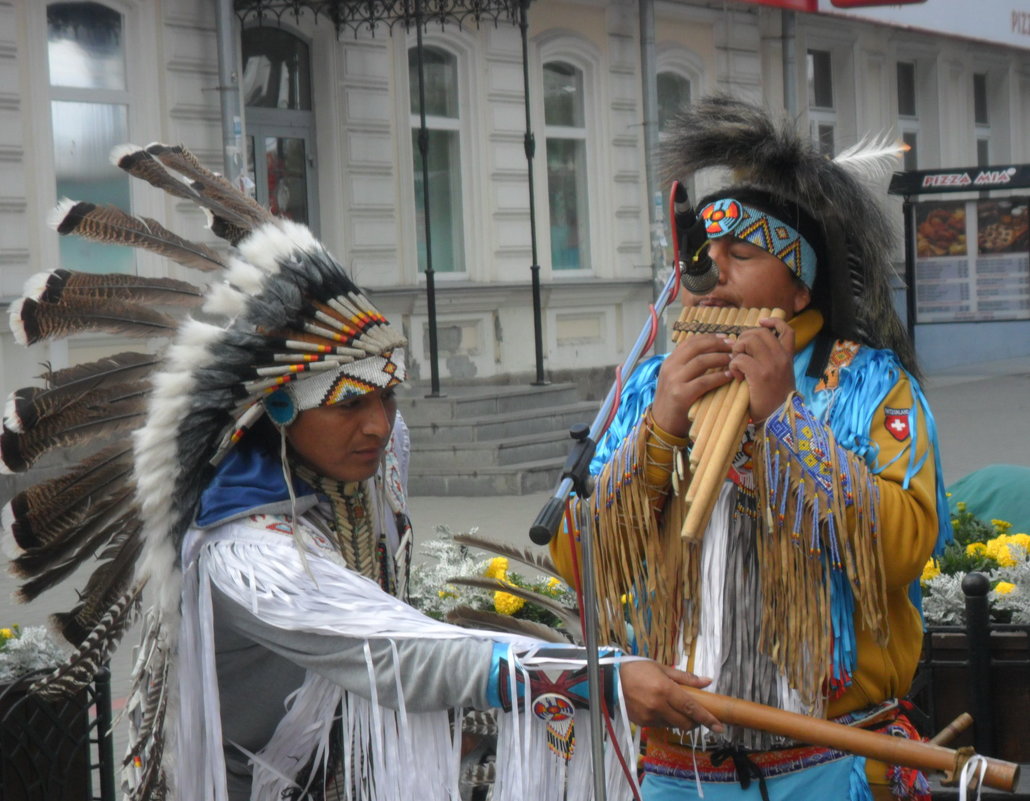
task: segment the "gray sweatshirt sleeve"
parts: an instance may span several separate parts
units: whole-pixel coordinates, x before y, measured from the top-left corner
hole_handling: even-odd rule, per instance
[[[406,708],[411,711],[425,711],[467,706],[483,709],[487,707],[486,692],[492,661],[492,642],[476,639],[435,639],[427,637],[396,640],[396,658],[389,639],[368,639],[379,704],[393,708],[399,707],[397,677],[399,673]],[[313,671],[351,692],[371,699],[371,687],[364,640],[339,635],[287,630],[266,623],[222,593],[217,587],[211,587],[218,649],[240,650],[241,645],[249,641],[302,668]]]

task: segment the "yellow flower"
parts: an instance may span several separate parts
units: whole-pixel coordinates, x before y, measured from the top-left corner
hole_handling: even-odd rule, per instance
[[[9,628],[2,628],[0,631],[0,638],[5,640],[14,638],[14,632]]]
[[[1014,566],[1015,560],[1012,556],[1006,544],[1001,537],[988,540],[986,548],[986,555],[992,558],[1001,566]]]
[[[504,591],[496,591],[494,594],[494,608],[498,613],[511,616],[518,612],[525,604],[525,600],[520,597]]]
[[[999,595],[1006,595],[1012,592],[1016,589],[1016,585],[1009,582],[1001,581],[995,586],[994,591]]]
[[[1013,523],[999,519],[992,519],[991,522],[998,534],[1006,534],[1011,527]]]
[[[458,597],[456,592],[451,588],[447,589],[442,589],[438,591],[438,595],[441,599],[450,598],[454,598]]]
[[[1010,544],[1018,545],[1022,547],[1026,553],[1025,555],[1030,556],[1030,534],[1022,533],[1016,533],[1018,534],[1008,535],[1008,540]]]
[[[997,561],[1000,566],[1009,567],[1017,565],[1016,554],[1016,550],[1009,548],[1010,544],[1015,545],[1022,545],[1023,543],[1017,540],[1015,535],[1001,535],[988,541],[987,546],[987,555]]]
[[[506,576],[508,568],[508,559],[505,557],[493,557],[490,561],[484,573],[485,577],[498,579],[503,581]]]
[[[928,582],[932,579],[940,575],[941,571],[938,563],[935,559],[931,558],[924,566],[920,580],[924,584]]]
[[[980,542],[974,542],[967,545],[965,549],[966,556],[981,556],[987,554],[987,545]]]
[[[966,511],[967,505],[965,501],[960,501],[956,503],[956,510],[961,513]]]

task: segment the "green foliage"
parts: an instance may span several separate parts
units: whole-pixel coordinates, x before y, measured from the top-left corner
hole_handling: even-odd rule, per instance
[[[941,573],[949,575],[962,574],[972,571],[987,573],[1000,567],[997,561],[985,553],[970,554],[966,552],[966,543],[953,542],[948,545],[938,562]],[[986,542],[986,540],[974,540],[974,542]]]
[[[975,542],[985,543],[996,535],[995,527],[971,514],[964,502],[957,502],[956,507],[956,514],[951,518],[955,537],[955,543],[963,549],[968,545]]]
[[[570,609],[575,607],[576,600],[574,591],[562,582],[557,582],[552,579],[528,579],[517,573],[507,572],[505,580],[519,588],[530,590],[539,594],[553,599]],[[540,623],[556,628],[562,628],[562,621],[553,612],[528,600],[525,605],[516,611],[512,616],[516,618]],[[494,602],[488,607],[479,607],[485,610],[494,611]]]

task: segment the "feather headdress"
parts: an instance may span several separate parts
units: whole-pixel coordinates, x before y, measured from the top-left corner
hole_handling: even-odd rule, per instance
[[[16,338],[24,345],[89,331],[171,340],[157,354],[128,352],[41,375],[45,386],[15,390],[6,405],[0,442],[0,471],[21,472],[52,448],[87,445],[91,454],[69,472],[20,492],[2,511],[3,541],[15,573],[27,580],[19,594],[29,601],[90,561],[96,565],[74,609],[53,616],[56,627],[78,649],[71,659],[33,689],[44,694],[64,693],[90,680],[137,614],[144,584],[154,605],[132,702],[143,724],[132,755],[146,767],[133,797],[144,798],[165,785],[161,767],[163,719],[167,708],[169,666],[178,625],[180,546],[216,464],[265,413],[286,425],[298,411],[396,384],[405,378],[404,341],[306,227],[274,216],[182,148],[156,145],[117,147],[111,158],[120,168],[180,199],[192,200],[206,212],[212,229],[234,246],[227,252],[188,241],[149,218],[138,218],[114,207],[64,200],[49,220],[60,234],[148,249],[219,280],[203,287],[179,280],[57,271],[33,277],[9,311]],[[181,316],[200,306],[207,320],[224,318],[222,325]]]
[[[918,374],[914,349],[893,307],[890,286],[895,237],[892,225],[868,186],[868,180],[886,172],[901,150],[881,138],[867,139],[831,160],[818,152],[813,143],[799,134],[791,120],[776,124],[764,109],[724,95],[714,95],[692,104],[671,126],[662,148],[666,174],[678,178],[706,168],[727,168],[734,176],[733,185],[709,196],[710,200],[752,192],[770,197],[773,202],[814,219],[819,227],[818,266],[813,296],[834,336],[894,350],[910,372]]]

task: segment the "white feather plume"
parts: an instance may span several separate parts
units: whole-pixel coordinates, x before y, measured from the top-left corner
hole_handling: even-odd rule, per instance
[[[115,166],[118,166],[123,157],[130,156],[142,149],[140,147],[129,143],[125,143],[113,147],[109,154],[109,162]]]
[[[26,302],[27,298],[21,298],[11,303],[9,307],[9,325],[15,340],[19,344],[25,346],[28,344],[28,336],[21,318],[22,309]]]
[[[36,301],[40,300],[46,291],[48,282],[52,274],[51,272],[37,272],[29,277],[24,283],[22,292],[23,298],[29,298]]]
[[[13,532],[14,514],[12,505],[9,501],[0,512],[0,550],[2,550],[3,555],[12,560],[21,555],[24,551],[18,544]]]
[[[174,492],[178,476],[177,441],[182,419],[187,415],[194,390],[192,370],[212,364],[213,357],[208,346],[223,332],[218,327],[196,320],[188,320],[180,329],[175,343],[168,349],[165,370],[154,375],[147,424],[133,434],[135,455],[134,474],[143,521],[152,521],[143,530],[144,548],[136,570],[136,579],[143,579],[153,576],[160,578],[153,590],[153,602],[160,618],[174,620],[179,600],[181,573],[176,567],[177,555],[169,529],[174,517]]]
[[[16,406],[17,392],[12,392],[8,395],[3,414],[3,427],[15,432],[22,432],[23,428],[21,420],[16,411]]]
[[[46,225],[56,231],[69,212],[78,202],[67,197],[62,197],[56,206],[48,212],[46,219]]]
[[[242,259],[266,275],[278,275],[281,269],[280,261],[288,261],[297,257],[298,252],[320,253],[329,258],[322,243],[317,240],[307,227],[286,219],[277,218],[272,221],[254,229],[248,237],[239,243],[239,254]],[[229,279],[235,283],[234,277],[230,274]]]
[[[843,151],[833,159],[834,163],[858,177],[869,182],[877,182],[897,169],[909,146],[889,132],[878,134],[872,134],[865,136],[855,144]]]
[[[266,275],[262,270],[242,258],[232,256],[228,261],[225,278],[227,282],[247,295],[255,295],[259,293]]]
[[[203,307],[205,313],[221,315],[229,319],[233,318],[243,313],[248,296],[227,284],[219,284],[211,287]]]

